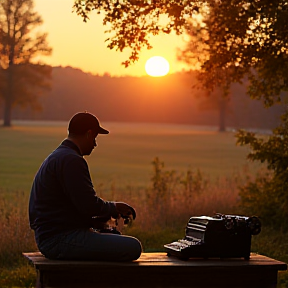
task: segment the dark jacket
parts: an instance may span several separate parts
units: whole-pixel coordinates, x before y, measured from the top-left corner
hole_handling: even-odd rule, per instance
[[[87,228],[91,228],[91,220],[93,216],[112,216],[117,217],[117,212],[114,202],[105,201],[96,196],[91,179],[87,163],[85,159],[80,154],[78,147],[72,142],[68,140],[64,140],[59,147],[46,158],[39,169],[36,175],[32,186],[29,204],[29,216],[30,226],[35,232],[36,240],[43,240],[47,238],[69,230]]]

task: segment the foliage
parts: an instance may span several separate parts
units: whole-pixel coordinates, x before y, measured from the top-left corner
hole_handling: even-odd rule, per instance
[[[227,0],[217,1],[207,0],[155,1],[151,0],[109,1],[77,0],[74,5],[75,12],[87,21],[90,11],[95,10],[104,16],[103,25],[109,24],[112,28],[107,30],[111,35],[108,46],[111,49],[115,48],[121,50],[129,47],[133,50],[128,60],[124,62],[126,66],[133,62],[138,60],[140,50],[144,47],[151,48],[149,41],[149,36],[174,31],[178,34],[183,33],[192,19],[202,18],[202,24],[196,27],[201,37],[202,44],[196,38],[193,44],[196,49],[199,44],[204,46],[200,49],[208,52],[202,54],[201,65],[201,81],[204,87],[211,89],[225,85],[229,87],[229,83],[242,81],[243,77],[248,74],[251,85],[248,90],[251,97],[257,99],[262,99],[268,107],[280,100],[279,96],[282,91],[287,91],[288,36],[286,32],[288,25],[288,5],[286,0],[269,1],[247,0]],[[160,21],[164,17],[165,21]]]
[[[105,41],[109,41],[108,48],[123,51],[124,48],[130,47],[132,50],[131,54],[128,60],[123,63],[126,66],[139,59],[139,51],[144,47],[149,49],[153,47],[149,42],[149,36],[153,35],[157,35],[161,33],[170,33],[173,29],[178,34],[183,33],[183,27],[186,21],[184,15],[192,13],[193,9],[198,9],[194,1],[178,1],[174,0],[170,1],[149,1],[145,0],[141,1],[136,0],[124,1],[108,1],[76,0],[74,6],[76,13],[82,17],[85,22],[89,19],[88,15],[92,10],[96,10],[98,14],[104,14],[103,24],[105,25],[110,24],[110,29],[106,31],[112,36]],[[164,21],[160,21],[163,14],[168,16],[171,21],[161,24]]]
[[[249,84],[248,92],[251,98],[256,99],[262,99],[266,106],[270,106],[280,100],[280,95],[281,91],[287,91],[287,64],[288,56],[287,45],[288,41],[287,34],[283,33],[283,29],[288,26],[287,1],[232,1],[224,0],[215,5],[209,10],[209,14],[204,21],[205,25],[203,28],[209,36],[206,42],[208,48],[209,58],[202,66],[200,77],[205,87],[210,88],[217,86],[222,83],[241,82],[244,76],[248,74]]]
[[[247,91],[252,99],[262,99],[266,107],[270,106],[281,100],[280,95],[282,91],[287,91],[287,46],[287,35],[283,33],[282,27],[278,25],[281,22],[284,27],[288,25],[287,10],[287,3],[284,1],[276,1],[272,3],[268,1],[221,1],[218,5],[214,5],[201,9],[201,17],[190,19],[187,28],[189,39],[187,46],[180,54],[179,58],[190,64],[200,66],[198,79],[202,85],[211,92],[216,87],[222,87],[224,91],[224,96],[228,94],[231,83],[236,82],[242,83],[244,77],[248,77],[249,83]]]
[[[288,248],[287,250],[288,233],[279,230],[279,229],[272,227],[268,227],[262,224],[262,229],[260,234],[252,237],[251,251],[273,258],[283,262],[288,263]],[[277,288],[288,288],[288,271],[278,271],[278,279]]]
[[[281,227],[286,230],[288,229],[287,222],[283,220],[288,217],[288,183],[287,179],[288,165],[288,111],[282,115],[282,124],[273,131],[273,134],[265,139],[258,136],[254,133],[248,132],[241,130],[236,134],[238,145],[247,145],[252,149],[247,158],[253,161],[259,161],[267,165],[268,172],[258,175],[254,181],[249,179],[248,184],[242,188],[240,194],[241,198],[241,202],[244,208],[249,211],[253,211],[261,216],[267,223]]]
[[[28,105],[35,109],[39,109],[40,106],[37,100],[40,91],[49,87],[47,80],[50,76],[51,72],[51,67],[38,63],[32,63],[32,60],[39,55],[49,55],[52,51],[46,42],[47,34],[38,32],[35,28],[42,24],[42,19],[37,13],[33,11],[33,0],[5,0],[0,2],[0,95],[4,100],[4,126],[11,126],[11,108],[16,105],[24,106]]]

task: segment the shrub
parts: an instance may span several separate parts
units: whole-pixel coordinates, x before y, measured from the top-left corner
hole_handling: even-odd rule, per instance
[[[139,238],[142,242],[144,249],[161,251],[165,243],[184,236],[186,224],[191,216],[204,215],[213,215],[217,212],[235,214],[239,200],[238,191],[238,187],[243,181],[244,177],[237,173],[231,178],[218,179],[212,182],[209,177],[199,170],[188,170],[184,175],[172,170],[166,170],[164,164],[157,156],[152,163],[153,167],[153,173],[150,186],[144,191],[132,191],[130,186],[129,193],[125,199],[125,193],[121,192],[121,198],[136,208],[137,217],[135,222],[131,228],[128,227],[127,233]],[[131,194],[143,195],[137,199],[131,199]]]
[[[261,137],[253,133],[240,130],[236,135],[238,144],[243,145],[247,145],[251,148],[251,152],[248,155],[248,159],[266,164],[267,170],[266,172],[257,175],[255,179],[248,178],[248,183],[241,188],[240,193],[241,201],[240,203],[244,210],[250,213],[256,213],[264,220],[267,225],[272,225],[287,231],[288,225],[284,219],[287,219],[288,215],[288,183],[287,179],[288,165],[288,109],[282,117],[282,123],[280,126],[273,130],[273,135],[266,137]]]

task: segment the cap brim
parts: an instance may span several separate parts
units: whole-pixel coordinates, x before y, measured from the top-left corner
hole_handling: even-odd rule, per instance
[[[101,127],[99,127],[98,133],[101,134],[109,134],[109,131]]]

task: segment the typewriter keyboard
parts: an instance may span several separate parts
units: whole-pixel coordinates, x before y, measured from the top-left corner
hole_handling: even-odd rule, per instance
[[[176,251],[180,251],[184,249],[189,248],[189,247],[201,244],[203,242],[200,240],[192,240],[192,241],[185,239],[180,239],[180,240],[173,242],[169,244],[164,245],[165,248],[171,249]]]

